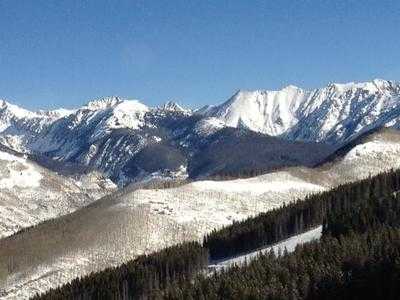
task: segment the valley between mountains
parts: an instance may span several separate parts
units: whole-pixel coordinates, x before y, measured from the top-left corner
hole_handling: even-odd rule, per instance
[[[276,91],[239,91],[224,103],[195,110],[183,108],[176,103],[168,102],[163,106],[151,108],[137,101],[113,97],[92,101],[79,109],[31,112],[0,100],[0,292],[0,299],[26,299],[85,275],[124,263],[140,255],[150,253],[186,241],[201,241],[204,235],[214,230],[276,208],[298,199],[393,169],[400,168],[400,134],[398,130],[400,115],[400,84],[394,81],[374,80],[365,83],[331,84],[322,88],[308,91],[292,86]]]

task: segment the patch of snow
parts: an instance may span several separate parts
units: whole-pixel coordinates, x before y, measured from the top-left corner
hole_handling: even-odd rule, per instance
[[[0,160],[8,161],[12,163],[8,165],[8,176],[4,177],[0,179],[0,188],[6,189],[10,189],[16,186],[23,188],[38,187],[42,178],[42,176],[35,168],[33,164],[28,164],[26,158],[17,157],[6,152],[0,151]],[[18,163],[21,165],[13,168],[13,163]]]
[[[289,192],[292,190],[302,190],[317,191],[321,190],[321,186],[303,181],[290,175],[290,173],[280,172],[280,176],[275,179],[268,176],[270,180],[264,180],[265,175],[247,179],[240,179],[225,181],[211,181],[211,180],[192,182],[194,183],[189,184],[198,190],[205,190],[216,191],[228,193],[248,193],[254,195],[260,195],[269,192]],[[282,175],[286,177],[285,180],[282,180]]]
[[[153,139],[158,143],[162,141],[162,138],[161,138],[157,136],[153,136]]]
[[[196,123],[195,132],[200,135],[208,135],[212,134],[226,126],[225,123],[219,119],[217,118],[209,117],[203,119]]]

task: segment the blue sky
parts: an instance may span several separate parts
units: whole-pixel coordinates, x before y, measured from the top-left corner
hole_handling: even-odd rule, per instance
[[[28,108],[76,107],[94,98],[110,95],[139,99],[149,105],[156,105],[172,98],[185,105],[194,107],[224,101],[238,89],[277,89],[289,84],[310,88],[322,86],[330,82],[362,81],[377,78],[400,80],[400,1],[372,1],[368,0],[350,1],[307,0],[277,1],[206,1],[174,0],[170,1],[78,0],[53,1],[49,0],[0,0],[0,97]]]

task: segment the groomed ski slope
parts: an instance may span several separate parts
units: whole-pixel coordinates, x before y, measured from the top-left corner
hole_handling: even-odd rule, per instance
[[[269,252],[272,250],[276,256],[277,255],[285,251],[292,252],[295,250],[296,246],[309,242],[320,239],[322,232],[322,226],[318,226],[318,227],[298,235],[293,236],[285,240],[270,246],[265,247],[249,253],[219,261],[213,263],[209,265],[209,269],[219,270],[231,267],[235,265],[242,265],[251,261],[257,258],[260,254],[264,254]]]

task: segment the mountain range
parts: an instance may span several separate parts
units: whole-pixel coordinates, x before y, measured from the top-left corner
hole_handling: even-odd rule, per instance
[[[65,165],[74,166],[75,173],[84,170],[99,170],[120,186],[155,176],[178,178],[202,178],[215,175],[245,173],[256,168],[262,173],[279,168],[298,165],[311,167],[319,164],[334,151],[364,132],[384,126],[398,128],[400,112],[400,83],[377,79],[370,82],[359,83],[331,84],[319,89],[305,90],[291,85],[278,91],[259,90],[255,91],[239,91],[224,103],[193,110],[184,108],[173,102],[168,102],[163,106],[151,108],[136,100],[127,100],[117,97],[110,97],[92,101],[79,109],[31,112],[0,100],[0,143],[14,150],[34,156],[39,164],[47,161],[46,166],[58,172],[65,172]]]

